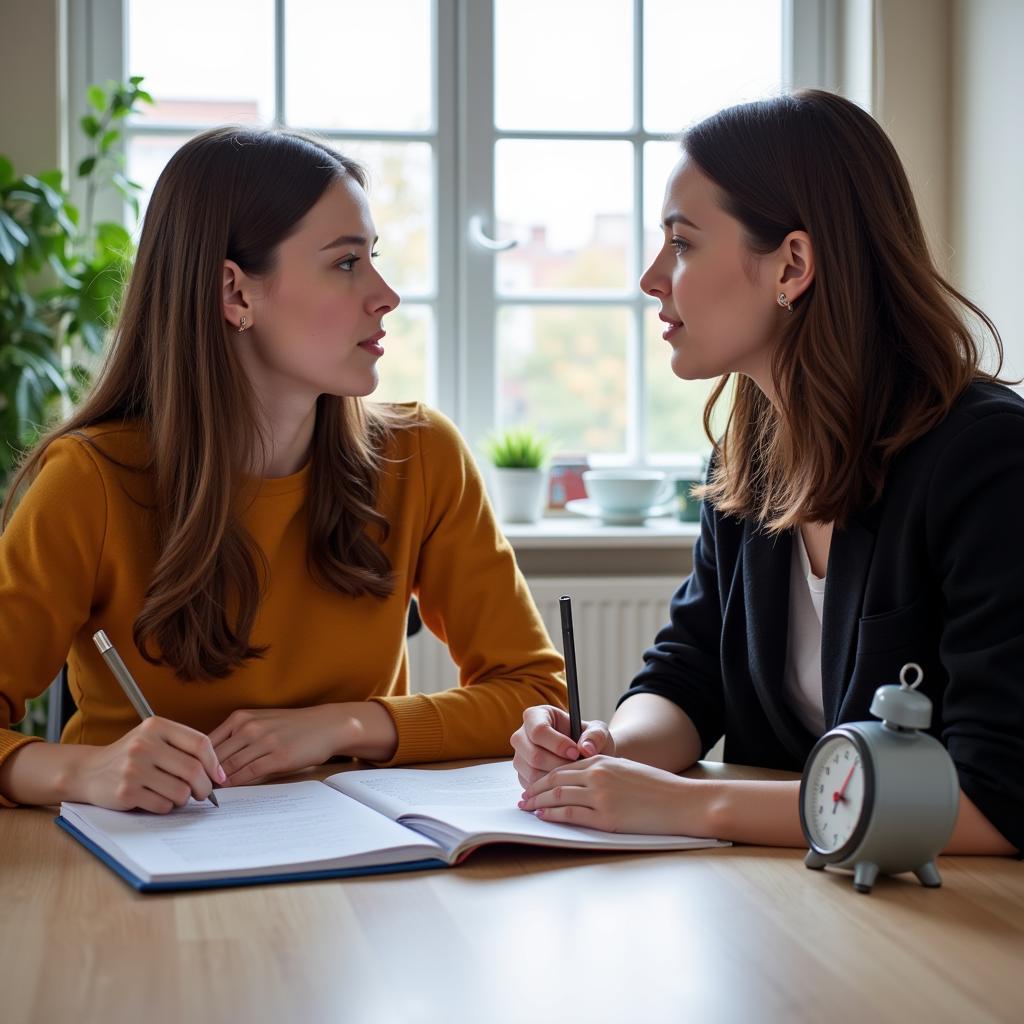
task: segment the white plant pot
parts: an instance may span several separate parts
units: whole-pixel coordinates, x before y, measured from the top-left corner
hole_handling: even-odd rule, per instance
[[[504,468],[492,467],[496,512],[500,521],[507,523],[536,523],[542,516],[547,476],[547,470],[543,468],[532,469],[526,468]]]

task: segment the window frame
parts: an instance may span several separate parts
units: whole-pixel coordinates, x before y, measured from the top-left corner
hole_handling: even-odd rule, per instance
[[[335,142],[417,141],[431,144],[433,156],[434,288],[429,292],[402,295],[406,302],[431,306],[434,316],[433,345],[428,355],[427,399],[456,422],[474,450],[497,423],[498,408],[496,315],[501,305],[614,305],[630,310],[626,453],[592,458],[595,463],[692,468],[694,453],[655,457],[646,452],[644,314],[651,302],[638,288],[608,295],[500,295],[496,289],[495,253],[476,243],[468,228],[475,216],[489,233],[495,224],[494,145],[500,139],[605,140],[630,142],[633,148],[635,218],[633,227],[634,279],[638,279],[644,252],[643,195],[643,146],[665,138],[643,128],[643,0],[633,0],[633,127],[627,131],[510,131],[496,128],[494,114],[494,6],[492,0],[433,0],[434,123],[424,131],[350,131],[316,128],[318,133]],[[74,126],[86,108],[86,89],[92,82],[123,81],[127,75],[127,0],[81,0],[68,6],[68,164],[73,169],[84,156],[84,140]],[[836,89],[839,84],[838,50],[840,23],[838,0],[783,0],[783,78],[785,88],[808,86]],[[285,0],[275,0],[275,125],[284,113]],[[96,218],[126,221],[126,207],[119,196],[108,194],[97,197]],[[131,125],[128,134],[174,134],[200,131],[205,125]],[[82,202],[81,187],[72,176],[70,189],[75,202]]]

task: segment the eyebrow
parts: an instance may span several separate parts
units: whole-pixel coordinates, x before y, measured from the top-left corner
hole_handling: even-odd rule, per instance
[[[679,211],[675,211],[666,216],[663,222],[663,227],[670,229],[674,224],[683,224],[688,226],[697,230],[701,230],[697,225]]]
[[[342,235],[321,247],[320,251],[346,246],[367,246],[367,240],[365,236],[349,235]],[[379,240],[375,237],[374,244]]]

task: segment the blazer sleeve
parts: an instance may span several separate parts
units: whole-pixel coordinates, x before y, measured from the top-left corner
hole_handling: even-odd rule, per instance
[[[945,614],[938,654],[949,678],[942,702],[943,740],[956,765],[962,790],[1009,842],[1024,852],[1024,531],[1020,525],[1024,511],[1024,413],[1004,412],[983,417],[962,430],[948,445],[935,467],[928,491],[927,536],[932,565],[937,566]]]
[[[707,501],[701,506],[701,531],[693,551],[693,569],[671,599],[669,623],[659,631],[652,646],[643,655],[645,664],[618,703],[638,693],[653,693],[672,701],[690,717],[700,736],[703,757],[724,732],[724,705],[722,687],[721,656],[722,614],[716,557],[718,517]]]
[[[510,736],[521,724],[526,707],[551,703],[564,708],[567,702],[563,659],[554,648],[510,547],[497,524],[473,458],[455,426],[438,412],[425,410],[429,423],[419,431],[424,484],[425,526],[413,582],[424,624],[446,644],[458,670],[460,686],[437,693],[372,698],[387,708],[398,729],[400,743],[389,765],[422,761],[511,756]]]

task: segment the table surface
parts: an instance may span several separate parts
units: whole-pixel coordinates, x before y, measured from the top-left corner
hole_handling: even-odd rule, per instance
[[[52,807],[0,811],[0,1017],[6,1024],[64,1020],[114,1022],[392,1022],[617,1021],[723,1022],[920,1020],[970,1022],[1020,1020],[1024,1001],[1024,864],[1000,858],[941,858],[942,889],[926,891],[911,875],[880,879],[871,895],[857,894],[847,873],[807,871],[800,851],[739,847],[667,853],[605,854],[505,846],[480,849],[457,869],[173,894],[138,894],[54,824]],[[703,762],[694,773],[757,778],[793,776]]]

